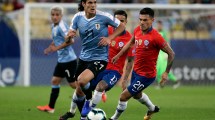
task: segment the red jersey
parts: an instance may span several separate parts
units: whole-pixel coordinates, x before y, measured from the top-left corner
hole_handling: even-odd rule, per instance
[[[112,63],[111,60],[114,56],[118,54],[123,47],[123,45],[124,47],[131,38],[133,36],[127,31],[126,30],[123,34],[117,37],[114,40],[113,39],[109,45],[109,50],[108,61],[109,61],[107,66],[106,69],[111,70],[115,70],[119,72],[121,74],[123,73],[123,69],[125,62],[127,56],[134,56],[133,52],[132,51],[134,50],[129,50],[129,52],[125,53],[119,58],[115,64]],[[108,29],[108,33],[111,34],[114,32],[114,28],[113,27],[109,27]]]
[[[152,78],[156,76],[156,64],[158,56],[160,49],[165,47],[167,44],[167,43],[164,39],[156,30],[152,28],[148,33],[144,34],[142,34],[142,29],[141,31],[140,26],[139,26],[135,28],[134,33],[135,44],[136,48],[136,52],[134,64],[134,71],[138,74],[142,76],[144,76],[148,78]]]

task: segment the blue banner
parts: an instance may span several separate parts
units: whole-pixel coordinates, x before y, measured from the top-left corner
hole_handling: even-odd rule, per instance
[[[19,74],[20,62],[20,47],[19,40],[13,25],[11,21],[4,16],[5,17],[0,16],[5,19],[1,19],[0,22],[0,60],[0,85],[2,86],[9,85],[13,85],[18,81],[16,81]]]

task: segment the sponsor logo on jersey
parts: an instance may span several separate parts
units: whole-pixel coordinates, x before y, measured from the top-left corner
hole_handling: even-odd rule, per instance
[[[115,46],[116,42],[114,41],[112,41],[111,44],[111,46]]]

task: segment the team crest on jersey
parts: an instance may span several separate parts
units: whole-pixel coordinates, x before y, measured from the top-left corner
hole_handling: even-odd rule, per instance
[[[112,41],[111,44],[111,46],[115,46],[116,42],[114,41]]]
[[[100,28],[100,24],[96,23],[95,26],[98,31]]]
[[[149,45],[149,41],[148,40],[144,40],[144,45],[147,46]]]
[[[123,47],[124,45],[124,43],[122,42],[120,42],[118,43],[119,47]]]

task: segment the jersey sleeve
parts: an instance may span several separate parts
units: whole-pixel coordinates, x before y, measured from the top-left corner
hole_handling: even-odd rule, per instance
[[[59,27],[61,31],[62,32],[60,32],[63,37],[65,37],[67,35],[68,31],[68,25],[62,21],[61,21],[59,25]]]
[[[163,37],[158,33],[157,33],[155,38],[156,44],[156,46],[160,49],[164,48],[167,44],[167,43]]]
[[[112,16],[112,15],[108,13],[104,13],[104,17],[105,15],[107,19],[106,18],[107,25],[111,25],[112,27],[116,28],[120,25],[120,21],[116,18]]]
[[[70,28],[68,29],[73,30],[77,30],[78,28],[77,21],[78,23],[78,18],[80,13],[76,13],[71,21]]]

